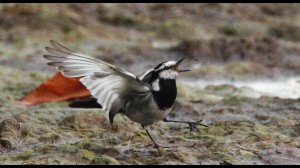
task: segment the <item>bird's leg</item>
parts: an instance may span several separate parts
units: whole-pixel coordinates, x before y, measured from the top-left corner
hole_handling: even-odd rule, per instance
[[[113,126],[113,123],[115,115],[121,112],[120,108],[118,108],[119,106],[118,104],[120,103],[119,99],[117,100],[112,104],[115,106],[112,106],[109,112],[109,120],[113,130],[116,131],[117,131],[117,128]]]
[[[161,148],[161,146],[156,143],[146,128],[142,125],[141,125],[145,130],[147,134],[150,138],[154,145],[154,147],[158,149],[160,146]],[[164,148],[169,148],[167,147],[162,147]]]
[[[166,122],[170,122],[183,123],[188,124],[189,128],[190,128],[190,132],[194,129],[200,130],[196,127],[196,125],[200,125],[205,127],[209,127],[208,126],[200,123],[202,120],[202,119],[198,121],[194,122],[186,121],[170,120],[169,120],[166,118],[164,118],[163,121]]]

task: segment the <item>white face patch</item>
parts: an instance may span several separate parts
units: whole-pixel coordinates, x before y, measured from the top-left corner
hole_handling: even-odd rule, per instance
[[[170,69],[162,71],[159,73],[159,77],[165,79],[176,79],[176,78],[178,74],[178,72],[174,70]]]
[[[160,89],[159,84],[159,79],[155,79],[157,80],[153,81],[152,86],[152,90],[157,91],[161,90]]]

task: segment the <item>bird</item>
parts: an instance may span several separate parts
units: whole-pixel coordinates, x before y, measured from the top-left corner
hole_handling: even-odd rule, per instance
[[[140,75],[136,75],[128,71],[122,69],[116,66],[96,58],[90,56],[75,52],[59,43],[53,40],[50,40],[52,47],[44,47],[50,54],[42,55],[46,59],[51,61],[46,64],[54,67],[66,77],[79,77],[80,82],[90,91],[91,95],[97,102],[100,106],[102,111],[107,113],[109,122],[113,128],[113,121],[116,114],[122,113],[131,120],[140,124],[150,138],[153,143],[155,148],[163,147],[155,142],[151,135],[146,127],[158,121],[182,123],[188,124],[190,131],[197,129],[197,125],[207,126],[200,123],[202,120],[194,122],[189,121],[169,120],[167,117],[174,105],[177,95],[176,79],[179,73],[190,71],[179,69],[179,66],[185,57],[182,58],[177,61],[168,61],[162,62],[153,68],[150,68]]]

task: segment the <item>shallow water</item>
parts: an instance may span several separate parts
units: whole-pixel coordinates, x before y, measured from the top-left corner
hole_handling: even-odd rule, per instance
[[[204,80],[190,81],[191,80],[185,81],[183,80],[184,83],[188,85],[197,85],[201,87],[203,89],[208,86],[212,85],[216,86],[221,85],[230,85],[234,86],[238,88],[249,88],[255,91],[255,94],[247,95],[250,97],[254,98],[258,98],[261,96],[275,97],[284,98],[296,99],[300,98],[300,77],[291,77],[291,78],[276,80],[272,80],[246,81],[242,81],[220,80],[212,80],[208,81]]]

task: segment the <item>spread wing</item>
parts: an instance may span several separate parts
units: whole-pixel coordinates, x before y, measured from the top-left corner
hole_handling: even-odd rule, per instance
[[[152,73],[154,69],[150,69],[148,70],[142,74],[138,76],[137,77],[142,84],[149,87],[150,89],[151,87],[149,84],[149,82],[152,76]]]
[[[80,80],[83,85],[90,91],[92,96],[96,98],[98,103],[102,106],[102,110],[109,112],[113,104],[115,106],[114,102],[118,100],[118,102],[128,95],[133,93],[142,94],[150,91],[148,87],[144,86],[137,77],[133,74],[108,63],[92,57],[77,53],[52,40],[51,39],[51,43],[54,48],[46,47],[47,51],[53,55],[44,55],[45,58],[51,61],[48,65],[54,66],[67,77],[82,77]],[[117,104],[121,107],[120,103]]]

